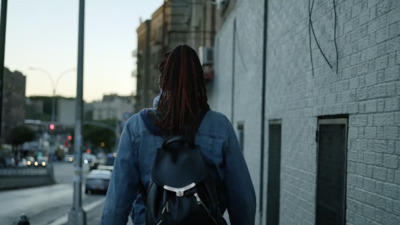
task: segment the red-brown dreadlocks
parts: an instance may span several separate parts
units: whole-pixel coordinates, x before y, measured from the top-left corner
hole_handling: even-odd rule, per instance
[[[162,93],[157,108],[157,112],[160,119],[156,123],[159,127],[169,135],[186,135],[193,139],[198,128],[199,122],[199,115],[210,107],[207,102],[206,90],[204,81],[203,70],[196,52],[190,47],[186,45],[180,45],[174,49],[168,54],[166,59],[161,61],[160,65],[163,71],[160,80],[160,86]]]

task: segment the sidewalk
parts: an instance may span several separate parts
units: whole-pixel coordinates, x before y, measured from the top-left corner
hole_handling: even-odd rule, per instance
[[[104,205],[104,199],[102,199],[87,205],[83,206],[83,208],[86,213],[86,225],[98,225],[100,224],[101,216]],[[68,214],[67,212],[64,216],[53,222],[48,225],[68,225]],[[130,218],[127,224],[128,225],[132,225]]]
[[[102,211],[104,204],[104,198],[90,204],[86,205],[83,206],[83,209],[86,213],[86,225],[99,225]],[[66,214],[58,219],[48,224],[49,225],[68,225],[68,212],[66,212]]]

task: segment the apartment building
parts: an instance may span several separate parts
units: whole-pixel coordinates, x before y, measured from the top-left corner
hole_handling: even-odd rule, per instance
[[[3,140],[1,141],[7,141],[9,137],[10,130],[14,127],[18,125],[22,125],[25,118],[25,99],[26,79],[25,75],[24,75],[18,71],[11,71],[5,67],[4,72],[2,110],[1,137]]]
[[[211,80],[213,76],[212,60],[213,54],[212,48],[215,36],[215,7],[209,1],[203,0],[194,0],[190,1],[184,0],[167,0],[153,13],[150,20],[143,21],[137,29],[138,45],[136,58],[137,60],[137,68],[135,74],[137,78],[136,110],[143,108],[152,106],[153,99],[159,91],[158,84],[158,79],[159,73],[158,68],[158,64],[163,54],[180,44],[187,44],[194,48],[201,57],[206,74],[205,77],[207,81]]]

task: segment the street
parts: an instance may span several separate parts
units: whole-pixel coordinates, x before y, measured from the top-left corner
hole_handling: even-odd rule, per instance
[[[2,225],[11,225],[16,222],[21,214],[25,214],[29,217],[30,224],[34,225],[59,224],[65,224],[67,221],[67,215],[72,206],[73,196],[73,184],[72,180],[73,168],[73,164],[62,162],[54,162],[54,171],[56,184],[47,186],[31,188],[4,191],[0,191],[0,220]],[[90,210],[96,210],[96,215],[92,216],[101,217],[97,214],[101,212],[104,201],[105,195],[87,195],[82,192],[82,205],[87,214],[87,220],[91,219],[90,216],[91,215]],[[87,169],[84,168],[84,178],[87,173]],[[99,218],[97,222],[93,224],[99,224]],[[92,224],[88,222],[87,224]]]

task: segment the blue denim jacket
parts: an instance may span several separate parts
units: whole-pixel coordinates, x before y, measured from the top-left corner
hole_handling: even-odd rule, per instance
[[[153,162],[155,157],[156,151],[163,143],[163,138],[154,134],[149,124],[152,124],[150,117],[146,116],[149,109],[140,112],[132,116],[126,123],[124,127],[118,149],[113,172],[106,198],[101,221],[101,225],[118,225],[127,223],[129,214],[131,214],[132,220],[135,225],[143,225],[145,222],[145,207],[139,191],[139,181],[146,187],[148,186]],[[223,114],[209,110],[205,115],[202,121],[195,138],[195,144],[200,145],[207,164],[214,169],[212,175],[215,181],[221,185],[222,189],[219,194],[219,198],[223,212],[228,211],[230,221],[231,225],[253,225],[255,219],[256,201],[255,192],[247,166],[239,146],[236,135],[232,126],[228,119]]]

